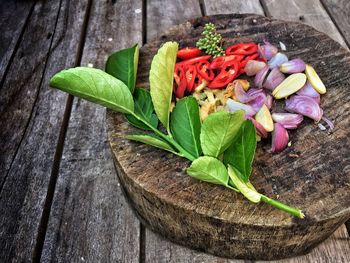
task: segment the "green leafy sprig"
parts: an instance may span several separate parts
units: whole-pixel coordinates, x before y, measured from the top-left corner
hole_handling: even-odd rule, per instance
[[[115,111],[124,113],[130,124],[148,132],[127,135],[126,138],[153,146],[167,151],[192,161],[191,166],[187,169],[187,173],[194,178],[210,183],[221,185],[240,193],[253,203],[265,202],[298,217],[304,217],[303,213],[298,209],[289,206],[258,193],[249,180],[251,173],[256,145],[255,128],[251,121],[245,120],[243,111],[238,111],[234,113],[224,112],[218,112],[211,114],[201,123],[199,115],[199,107],[197,101],[192,97],[186,97],[178,101],[171,114],[171,104],[173,84],[173,74],[178,46],[176,42],[167,42],[159,49],[152,62],[150,73],[150,92],[141,88],[135,88],[139,50],[137,45],[131,48],[118,51],[110,56],[106,65],[106,72],[98,69],[79,67],[61,71],[51,78],[50,85],[74,95],[104,106]],[[158,128],[159,121],[166,129],[165,133]]]
[[[199,49],[204,50],[208,55],[212,55],[214,58],[218,56],[222,56],[224,55],[224,51],[221,45],[222,40],[222,36],[218,33],[217,33],[215,25],[212,23],[206,23],[204,27],[202,34],[202,38],[201,38],[197,41],[196,45]]]

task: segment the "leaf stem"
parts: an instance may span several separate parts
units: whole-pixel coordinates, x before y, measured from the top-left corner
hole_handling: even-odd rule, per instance
[[[155,133],[165,140],[173,146],[179,151],[179,154],[176,154],[187,159],[191,161],[194,161],[196,158],[185,150],[185,149],[174,140],[171,135],[167,135],[163,133],[151,125],[146,121],[142,118],[133,112],[130,112],[135,118],[142,122],[148,127]]]
[[[269,204],[273,206],[290,214],[300,218],[304,218],[305,216],[303,212],[297,208],[291,207],[276,200],[270,198],[266,196],[261,194],[261,200],[264,202]]]

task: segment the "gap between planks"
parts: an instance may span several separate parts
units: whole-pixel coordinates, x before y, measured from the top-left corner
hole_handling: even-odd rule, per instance
[[[35,247],[33,252],[32,261],[35,262],[40,262],[43,246],[45,239],[50,213],[55,191],[56,184],[58,177],[60,164],[64,147],[64,144],[69,123],[72,107],[74,96],[69,94],[67,98],[62,124],[60,130],[55,152],[54,159],[51,171],[50,179],[41,218],[39,225],[39,230],[37,235]],[[87,29],[92,5],[92,0],[88,0],[88,3],[86,7],[84,19],[79,39],[78,50],[75,60],[74,65],[75,67],[80,65],[84,46],[85,42]],[[58,13],[56,24],[57,25],[59,15]],[[50,45],[49,54],[52,47]],[[60,5],[61,9],[62,0],[61,0]],[[53,35],[56,34],[54,30]]]
[[[21,42],[23,38],[23,36],[29,22],[34,10],[35,4],[36,6],[37,1],[33,2],[26,19],[24,23],[18,38],[14,48],[7,64],[5,67],[4,73],[1,78],[0,83],[0,89],[3,87],[5,80],[11,65],[19,47]]]

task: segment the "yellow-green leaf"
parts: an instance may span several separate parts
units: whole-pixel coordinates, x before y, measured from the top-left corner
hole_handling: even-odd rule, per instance
[[[149,78],[150,82],[150,91],[154,107],[159,120],[164,126],[170,135],[169,122],[169,118],[171,103],[173,87],[173,76],[176,59],[178,48],[178,44],[175,42],[166,42],[158,51],[154,57],[152,61]]]
[[[108,74],[101,70],[87,67],[77,67],[66,70],[63,70],[52,77],[50,81],[50,86],[95,103],[116,111],[124,113],[133,113],[134,109],[134,103],[132,95],[127,86],[121,81]]]

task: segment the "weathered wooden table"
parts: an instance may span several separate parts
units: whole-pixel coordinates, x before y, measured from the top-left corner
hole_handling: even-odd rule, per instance
[[[118,182],[106,136],[105,119],[105,109],[48,87],[48,79],[56,72],[67,67],[91,64],[102,69],[107,55],[113,51],[137,43],[141,44],[149,41],[170,26],[198,16],[222,13],[255,13],[287,20],[301,21],[323,31],[348,49],[350,41],[350,5],[348,1],[322,0],[261,0],[231,1],[225,0],[149,1],[123,0],[101,1],[94,0],[26,1],[9,1],[1,0],[0,5],[0,149],[0,262],[51,261],[74,262],[244,262],[239,260],[227,260],[188,249],[172,243],[143,227],[133,213],[124,198]],[[326,241],[307,255],[278,262],[350,262],[350,236],[344,224]]]

